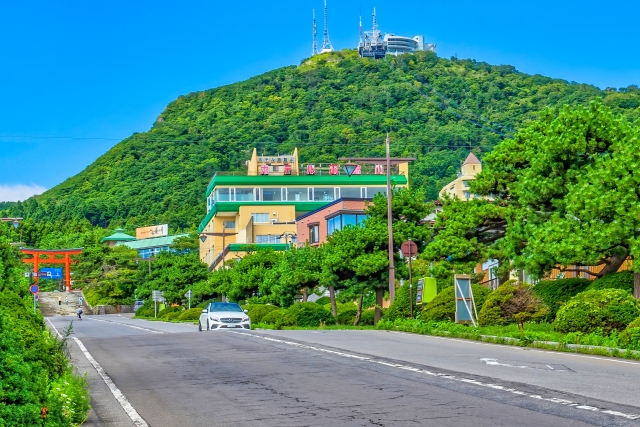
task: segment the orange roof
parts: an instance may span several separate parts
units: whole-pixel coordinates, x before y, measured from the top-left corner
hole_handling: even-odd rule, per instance
[[[463,166],[469,164],[481,164],[480,160],[472,153],[474,152],[470,152],[468,156],[465,161],[464,160]]]

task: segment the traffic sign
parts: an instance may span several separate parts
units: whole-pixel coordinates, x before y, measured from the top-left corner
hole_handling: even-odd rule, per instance
[[[155,290],[153,291],[152,292],[152,300],[162,302],[164,299],[163,295],[163,291]]]
[[[415,242],[411,241],[412,240],[407,240],[402,244],[401,249],[402,252],[405,257],[410,257],[408,258],[414,257],[417,253],[418,248]]]
[[[191,298],[192,296],[193,295],[191,290],[188,290],[185,294],[184,296],[187,298]]]
[[[39,295],[38,294],[34,294],[34,298],[35,300],[39,300]]]
[[[34,273],[25,272],[24,275],[24,277],[30,277],[30,276],[34,277],[38,277],[38,273],[32,272]]]
[[[30,292],[33,294],[37,294],[39,291],[39,286],[37,285],[34,285],[30,286]]]

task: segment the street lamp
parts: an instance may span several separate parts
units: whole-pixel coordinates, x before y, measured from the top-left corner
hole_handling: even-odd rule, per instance
[[[349,162],[344,165],[343,170],[350,177],[355,170],[355,166],[353,162],[368,164],[381,164],[382,161],[386,162],[387,187],[388,209],[388,237],[389,273],[389,291],[390,303],[392,303],[395,295],[395,272],[393,242],[392,217],[392,203],[391,180],[390,170],[391,166],[403,163],[407,163],[416,159],[414,158],[390,158],[390,146],[388,132],[385,143],[386,147],[386,158],[340,158],[340,160],[346,160]]]
[[[231,236],[236,235],[239,233],[235,232],[230,233],[226,232],[226,228],[224,224],[223,222],[223,231],[221,232],[201,232],[200,235],[200,239],[203,244],[209,236],[220,237],[222,237],[222,249],[221,254],[224,261],[224,252],[226,245],[225,240],[226,236]]]

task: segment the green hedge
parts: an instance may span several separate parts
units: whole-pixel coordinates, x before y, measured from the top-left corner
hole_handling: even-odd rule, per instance
[[[558,311],[554,325],[554,329],[559,332],[579,332],[588,333],[598,330],[608,334],[615,330],[622,331],[633,321],[640,316],[640,302],[634,299],[630,293],[621,289],[597,289],[588,290],[577,295],[570,300]]]
[[[525,321],[532,320],[540,321],[547,317],[549,312],[542,299],[533,292],[531,285],[524,284],[518,285],[514,283],[507,282],[494,291],[489,294],[478,314],[478,319],[480,326],[496,326],[505,325],[513,323],[524,323]]]
[[[158,318],[164,318],[171,313],[176,312],[182,312],[182,307],[178,306],[179,307],[174,307],[168,306],[170,307],[166,307],[158,312],[157,315]]]
[[[357,308],[355,304],[351,303],[340,303],[336,302],[336,307],[338,315],[339,314],[346,311],[357,310]],[[323,305],[323,308],[330,313],[332,312],[331,305],[330,303]]]
[[[426,304],[421,315],[422,320],[427,321],[447,321],[454,322],[456,309],[455,302],[455,287],[451,286],[441,291],[433,300]],[[477,310],[480,311],[491,291],[487,288],[481,285],[473,284],[472,289]]]
[[[177,319],[182,321],[183,320],[197,320],[199,319],[201,314],[202,314],[202,308],[191,308],[193,309],[186,310],[181,313]]]
[[[592,283],[586,290],[613,289],[622,289],[627,291],[633,295],[634,284],[633,281],[633,272],[629,271],[623,271],[605,275],[605,276],[594,281]]]
[[[277,309],[272,311],[266,315],[262,319],[262,323],[279,327],[283,326],[285,321],[286,310],[281,309]]]
[[[302,327],[315,327],[320,326],[321,323],[326,324],[335,324],[335,319],[331,313],[326,310],[322,307],[315,303],[308,302],[306,303],[298,303],[294,304],[286,310],[286,314],[284,320],[286,324],[299,326]]]
[[[557,312],[569,299],[583,291],[594,282],[584,278],[566,278],[568,279],[550,280],[539,281],[533,288],[534,293],[540,297],[549,308],[549,316],[552,321],[555,317]]]
[[[330,303],[331,302],[330,297],[326,296],[324,296],[320,298],[314,302],[317,304],[323,306]]]
[[[276,306],[272,305],[251,305],[248,309],[248,315],[250,318],[252,323],[256,324],[262,322],[263,317],[271,312],[280,309]]]

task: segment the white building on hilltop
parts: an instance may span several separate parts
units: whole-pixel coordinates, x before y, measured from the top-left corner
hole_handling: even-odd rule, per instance
[[[384,36],[384,41],[387,48],[386,55],[395,55],[395,56],[406,53],[411,53],[419,51],[428,51],[435,52],[436,44],[424,44],[424,37],[420,35],[412,38],[389,33]]]

